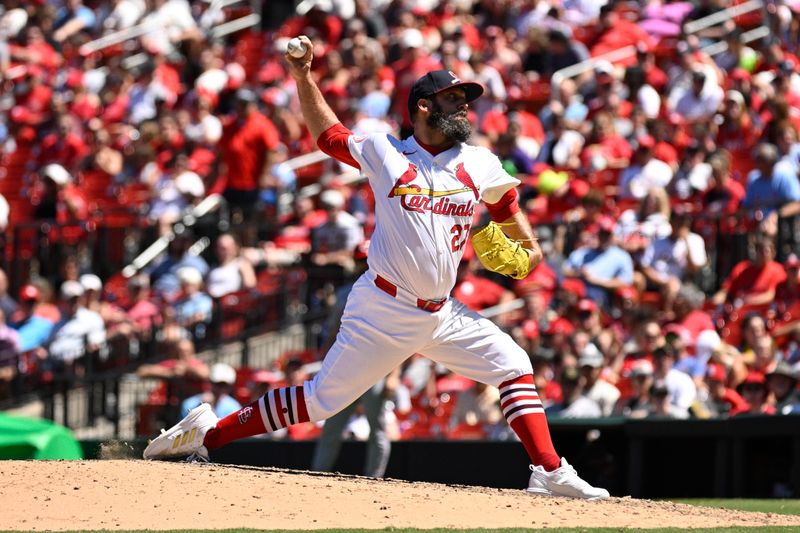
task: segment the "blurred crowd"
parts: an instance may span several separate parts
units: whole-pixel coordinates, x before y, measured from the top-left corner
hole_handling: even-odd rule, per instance
[[[299,268],[306,282],[305,308],[325,313],[341,304],[350,283],[364,269],[375,215],[371,190],[355,170],[328,160],[298,167],[292,161],[317,149],[301,120],[293,81],[286,74],[283,55],[288,37],[306,33],[316,45],[312,71],[333,111],[355,133],[410,134],[406,100],[415,79],[439,67],[483,84],[487,93],[469,109],[474,132],[470,142],[492,148],[508,172],[520,179],[520,200],[540,238],[546,260],[524,280],[513,281],[486,273],[468,248],[453,295],[475,310],[487,312],[529,351],[542,401],[555,417],[708,417],[799,412],[800,307],[797,217],[800,212],[800,1],[770,0],[756,10],[689,33],[686,25],[728,7],[723,1],[413,0],[310,0],[274,3],[290,12],[276,27],[253,27],[220,36],[226,22],[248,14],[253,3],[175,0],[3,0],[0,7],[0,226],[9,236],[16,226],[39,221],[88,226],[118,209],[132,215],[131,222],[172,238],[173,225],[207,196],[220,194],[230,212],[231,232],[213,236],[211,247],[199,255],[188,232],[171,240],[165,255],[127,280],[121,300],[95,273],[90,256],[77,254],[47,276],[34,276],[12,289],[0,273],[0,384],[27,370],[59,371],[89,351],[104,359],[118,342],[134,352],[138,341],[156,336],[178,360],[211,334],[215,303],[227,295],[274,287],[276,273]],[[386,390],[396,435],[504,436],[496,391],[455,377],[417,354],[404,365],[398,383]],[[140,369],[142,377],[168,379],[187,375],[201,384],[165,396],[233,395],[227,407],[304,369],[307,375],[324,352],[322,338],[305,358],[287,357],[263,372],[183,363]],[[96,40],[128,29],[132,35],[102,48]],[[590,69],[563,71],[590,58],[599,59]]]

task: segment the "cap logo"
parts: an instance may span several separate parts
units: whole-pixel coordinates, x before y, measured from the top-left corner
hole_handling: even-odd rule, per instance
[[[455,84],[460,83],[462,82],[460,78],[453,72],[452,71],[448,71],[448,74],[452,77],[451,84]]]

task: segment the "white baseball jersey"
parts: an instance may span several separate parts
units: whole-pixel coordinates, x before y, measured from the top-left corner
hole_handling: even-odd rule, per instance
[[[384,133],[365,136],[350,135],[348,142],[349,151],[369,179],[376,201],[376,229],[371,238],[368,260],[370,270],[422,299],[439,300],[448,297],[456,281],[457,268],[463,254],[478,203],[481,199],[495,204],[503,194],[520,183],[503,169],[500,160],[486,148],[460,144],[434,156],[420,146],[413,136],[402,141]]]

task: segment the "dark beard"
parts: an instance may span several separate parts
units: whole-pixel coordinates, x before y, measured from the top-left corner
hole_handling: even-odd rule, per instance
[[[439,130],[447,139],[456,142],[466,142],[471,135],[471,125],[469,121],[461,111],[455,111],[451,113],[444,112],[439,104],[433,101],[433,111],[427,119],[427,124],[430,128]]]

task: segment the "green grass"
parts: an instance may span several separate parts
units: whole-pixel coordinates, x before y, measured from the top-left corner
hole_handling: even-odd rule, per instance
[[[793,515],[800,515],[800,500],[796,499],[701,499],[682,499],[670,500],[679,503],[684,503],[693,505],[714,507],[735,510]]]
[[[313,533],[375,533],[379,531],[395,533],[530,533],[531,529],[520,528],[486,529],[414,529],[387,528],[383,529],[316,529]],[[649,533],[674,533],[687,530],[678,528],[639,529],[596,527],[560,527],[558,528],[545,528],[536,530],[548,533],[617,533],[629,531],[637,531]],[[714,528],[692,529],[691,533],[713,533],[721,531],[728,533],[752,533],[756,531],[771,533],[788,533],[798,529],[790,526],[779,527],[774,525],[768,527],[720,527]],[[266,530],[256,529],[174,529],[166,531],[159,531],[159,533],[257,533]],[[272,533],[296,533],[300,531],[310,531],[306,529],[277,529],[268,531]],[[116,531],[113,533],[148,533],[150,530],[131,530],[129,531]],[[63,533],[87,533],[88,529],[74,532],[67,531]],[[108,530],[92,530],[96,533]],[[0,533],[12,533],[10,532],[0,531]]]

